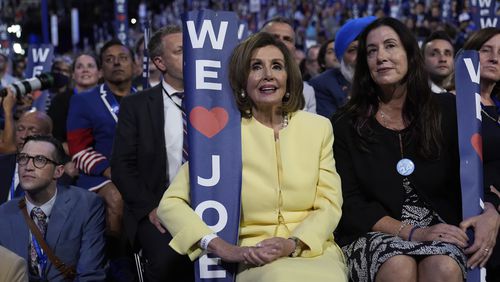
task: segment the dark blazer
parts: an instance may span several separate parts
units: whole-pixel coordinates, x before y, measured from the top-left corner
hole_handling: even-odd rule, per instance
[[[0,204],[1,204],[7,201],[12,182],[15,171],[16,161],[16,154],[2,154],[0,157]]]
[[[406,129],[400,132],[403,139],[401,148],[397,132],[383,127],[373,117],[369,120],[372,130],[371,140],[365,145],[366,149],[360,148],[360,138],[353,124],[351,116],[339,113],[333,117],[333,125],[335,140],[333,145],[337,171],[341,177],[343,198],[342,217],[337,230],[336,239],[341,246],[350,243],[371,230],[378,220],[385,216],[390,216],[400,220],[404,200],[403,177],[396,172],[396,164],[401,158],[402,150],[405,158],[411,159],[415,165],[415,171],[408,177],[420,198],[448,224],[458,225],[462,220],[462,200],[460,182],[458,139],[454,96],[450,94],[441,94],[433,96],[441,114],[441,131],[443,135],[443,144],[440,156],[435,160],[429,160],[419,156],[417,142]],[[485,191],[485,202],[490,202],[497,206],[498,198],[489,191]]]
[[[58,186],[57,196],[49,219],[46,237],[47,244],[52,248],[56,256],[60,258],[63,263],[76,266],[78,281],[105,281],[105,249],[104,230],[105,226],[104,205],[100,197],[83,189],[72,186]],[[0,244],[28,261],[29,230],[21,211],[18,206],[19,197],[0,206]],[[64,277],[49,260],[47,267],[47,281],[63,281]]]
[[[330,119],[337,109],[344,105],[347,100],[348,93],[350,89],[350,84],[343,76],[339,69],[329,69],[309,81],[309,84],[315,89],[316,103],[316,113],[326,117]]]
[[[124,97],[121,102],[117,128],[115,134],[111,162],[112,180],[122,195],[125,203],[124,214],[125,227],[130,239],[134,243],[138,222],[147,217],[150,212],[157,207],[168,185],[167,163],[164,133],[164,113],[161,83],[154,87],[130,96]]]

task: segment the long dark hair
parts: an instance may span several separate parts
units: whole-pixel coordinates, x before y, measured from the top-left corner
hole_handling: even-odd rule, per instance
[[[358,38],[358,46],[357,59],[350,100],[346,106],[341,110],[340,115],[346,114],[351,117],[353,125],[357,134],[360,138],[360,144],[358,144],[362,149],[367,150],[367,143],[372,141],[373,131],[372,124],[368,121],[373,118],[377,112],[381,90],[371,77],[367,60],[367,36],[372,30],[384,26],[392,28],[398,35],[407,55],[408,71],[402,82],[406,84],[406,100],[403,107],[403,119],[409,133],[405,140],[416,140],[419,155],[426,159],[434,159],[438,158],[442,147],[441,116],[428,83],[428,75],[424,67],[424,62],[416,40],[412,34],[403,23],[393,18],[386,17],[378,19],[369,25]]]
[[[492,38],[500,33],[500,29],[495,27],[487,27],[489,28],[484,28],[473,33],[469,38],[464,44],[463,49],[466,50],[475,50],[479,51],[486,42]],[[500,99],[500,84],[498,81],[492,91],[491,96]]]

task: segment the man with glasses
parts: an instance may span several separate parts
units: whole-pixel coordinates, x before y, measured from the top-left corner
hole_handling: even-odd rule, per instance
[[[48,258],[47,252],[31,231],[23,214],[25,211],[29,215],[50,249],[67,267],[75,267],[76,271],[75,281],[105,281],[105,273],[104,208],[102,200],[97,196],[82,189],[57,185],[57,180],[64,172],[64,151],[60,142],[50,136],[37,135],[27,137],[21,152],[17,154],[16,161],[19,167],[19,179],[25,196],[0,206],[0,245],[27,259],[30,281],[60,281],[65,280],[65,276],[53,263],[52,259]]]
[[[68,113],[67,128],[67,137],[69,153],[80,172],[76,185],[95,193],[104,198],[106,205],[106,234],[108,241],[108,250],[112,266],[112,272],[119,272],[126,267],[117,266],[125,262],[124,258],[126,254],[126,240],[122,232],[123,200],[118,190],[111,180],[111,173],[110,162],[112,147],[121,99],[135,91],[132,86],[135,65],[133,51],[128,47],[117,40],[110,40],[100,50],[100,59],[102,63],[102,74],[104,83],[87,92],[72,96]]]
[[[24,113],[16,123],[14,129],[14,133],[15,143],[17,150],[15,153],[11,154],[0,155],[0,204],[16,197],[21,196],[23,192],[19,183],[19,178],[17,174],[18,167],[16,164],[16,153],[20,152],[27,137],[35,134],[50,135],[52,131],[52,121],[49,116],[42,112],[36,111]]]

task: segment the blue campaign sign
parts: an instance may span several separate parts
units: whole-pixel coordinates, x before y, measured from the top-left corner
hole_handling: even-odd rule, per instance
[[[50,44],[31,44],[28,49],[28,59],[26,71],[26,78],[31,78],[42,73],[50,71],[53,60],[54,54],[53,46]],[[48,91],[36,91],[32,93],[33,97],[33,102],[32,106],[40,111],[46,111],[47,100],[49,95]]]
[[[128,45],[128,21],[127,4],[127,0],[116,0],[114,1],[115,17],[115,23],[114,21],[115,29],[115,34],[116,36],[123,44]]]
[[[238,16],[232,12],[216,12],[209,10],[187,12],[183,17],[184,81],[186,99],[185,106],[189,117],[188,128],[190,187],[191,205],[196,212],[216,234],[231,244],[237,244],[240,216],[241,170],[242,170],[240,113],[236,105],[228,79],[228,66],[231,54],[238,41]],[[195,263],[196,281],[234,281],[236,265],[223,262],[211,254],[203,253]]]
[[[469,50],[459,53],[455,62],[455,76],[457,96],[457,113],[459,140],[460,162],[460,172],[462,195],[462,210],[464,219],[481,214],[483,210],[483,187],[482,154],[481,119],[480,77],[479,56],[478,52]],[[468,269],[467,282],[480,282],[484,281],[485,268]],[[472,231],[468,230],[469,241],[471,245],[474,240],[474,235]]]
[[[251,33],[248,27],[248,23],[245,19],[245,21],[240,21],[238,31],[238,40],[241,41],[245,40]]]

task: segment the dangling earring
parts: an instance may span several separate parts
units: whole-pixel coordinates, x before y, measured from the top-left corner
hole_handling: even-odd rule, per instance
[[[244,90],[242,88],[240,95],[241,98],[244,99],[246,98],[246,94]]]
[[[245,112],[246,115],[250,117],[252,114],[251,109],[246,109]]]
[[[288,92],[286,92],[283,99],[284,102],[288,101],[290,98],[290,93]]]

